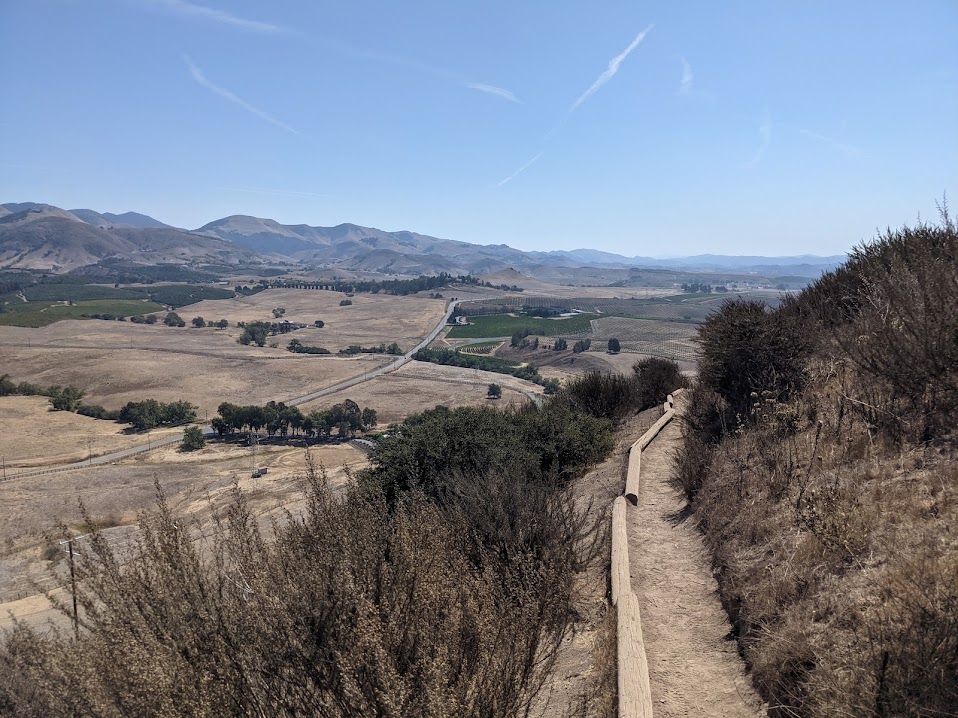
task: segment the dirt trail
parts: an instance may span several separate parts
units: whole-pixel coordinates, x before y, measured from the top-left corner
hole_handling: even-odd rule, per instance
[[[670,485],[671,456],[680,437],[680,422],[672,421],[641,455],[641,488],[638,508],[629,507],[628,526],[632,587],[639,599],[649,668],[654,718],[691,717],[731,717],[764,715],[762,703],[753,689],[730,633],[731,627],[719,599],[706,548],[688,513],[685,498]]]

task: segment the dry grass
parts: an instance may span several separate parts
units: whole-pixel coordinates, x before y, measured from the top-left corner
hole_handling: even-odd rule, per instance
[[[92,517],[101,524],[108,518],[111,523],[128,524],[135,521],[138,513],[151,505],[154,497],[153,480],[161,480],[177,512],[204,519],[213,507],[224,504],[234,484],[248,492],[252,510],[265,527],[271,516],[280,516],[283,510],[301,510],[300,480],[306,471],[305,452],[301,446],[259,446],[256,465],[269,467],[269,474],[257,480],[250,477],[252,450],[242,445],[211,442],[202,450],[182,454],[172,446],[129,459],[123,463],[0,483],[0,614],[5,618],[9,609],[16,615],[33,615],[37,601],[9,602],[35,594],[34,581],[45,587],[51,584],[46,553],[59,537],[57,525],[79,526],[83,521],[77,503],[82,500]],[[351,474],[367,465],[366,455],[349,443],[313,446],[314,459],[326,467],[331,487],[345,486]]]
[[[400,421],[413,414],[442,405],[454,408],[465,406],[511,406],[524,404],[529,400],[522,392],[541,394],[542,387],[509,376],[455,367],[413,361],[394,372],[303,405],[303,411],[326,408],[349,397],[361,405],[376,408],[380,427]],[[488,386],[492,381],[503,387],[503,398],[494,401],[487,398]]]
[[[445,301],[414,296],[401,297],[386,295],[358,294],[351,298],[352,306],[340,307],[339,303],[344,297],[344,293],[320,290],[272,289],[250,296],[224,300],[209,300],[176,310],[188,323],[193,316],[202,316],[207,319],[227,318],[232,325],[239,321],[274,321],[272,310],[279,307],[286,309],[283,319],[312,325],[315,320],[324,320],[325,326],[320,330],[304,330],[295,335],[307,344],[324,346],[334,352],[352,344],[365,346],[396,342],[406,351],[432,330],[445,313]]]
[[[85,460],[91,453],[95,456],[145,443],[144,435],[125,432],[128,426],[111,421],[105,421],[67,412],[51,411],[48,398],[36,396],[0,396],[0,456],[4,457],[7,469],[55,465]],[[154,439],[182,432],[180,428],[155,429],[151,434]]]

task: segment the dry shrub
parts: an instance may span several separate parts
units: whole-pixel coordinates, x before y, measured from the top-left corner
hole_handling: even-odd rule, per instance
[[[641,410],[663,403],[668,395],[677,389],[687,386],[687,381],[680,371],[677,363],[671,360],[654,357],[648,357],[634,364],[633,369],[638,381],[638,402]]]
[[[593,371],[574,377],[566,382],[559,395],[578,411],[584,412],[594,417],[620,421],[644,407],[640,406],[640,388],[635,376]]]
[[[408,493],[389,511],[383,495],[352,488],[340,500],[328,491],[323,473],[311,467],[304,513],[273,525],[273,539],[267,542],[238,490],[228,511],[202,538],[171,511],[158,487],[156,513],[143,517],[141,544],[130,561],[121,562],[99,532],[92,537],[92,559],[80,567],[80,639],[57,629],[42,633],[17,624],[0,649],[0,713],[24,716],[75,715],[111,716],[248,715],[399,716],[522,716],[544,680],[572,620],[572,572],[590,557],[586,522],[567,492],[527,488],[500,494],[509,484],[496,478],[460,491],[445,509],[415,492]]]

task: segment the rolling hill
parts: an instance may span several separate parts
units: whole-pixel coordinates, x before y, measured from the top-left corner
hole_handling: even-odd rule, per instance
[[[447,273],[456,274],[489,274],[511,269],[530,275],[558,279],[592,267],[591,276],[605,276],[608,281],[628,281],[634,268],[688,272],[710,272],[814,278],[839,264],[844,257],[743,257],[716,255],[668,259],[621,255],[593,249],[562,251],[522,251],[504,244],[479,245],[406,231],[388,231],[347,223],[334,226],[285,225],[271,219],[237,214],[219,219],[192,231],[178,229],[136,211],[117,214],[86,209],[65,210],[46,204],[26,202],[0,205],[0,267],[66,271],[108,259],[119,259],[141,263],[181,263],[210,262],[232,264],[254,261],[296,261],[309,266],[331,268],[337,271],[411,275]]]

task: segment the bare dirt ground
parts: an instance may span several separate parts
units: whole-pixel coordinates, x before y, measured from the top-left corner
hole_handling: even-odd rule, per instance
[[[52,411],[47,398],[38,396],[0,396],[0,453],[7,469],[65,464],[137,445],[146,442],[145,434],[130,433],[127,426],[111,421],[103,421],[69,412]],[[151,437],[155,439],[182,432],[178,427],[151,431]]]
[[[615,689],[615,626],[609,602],[609,567],[610,545],[608,531],[611,521],[612,502],[623,492],[630,446],[661,416],[661,410],[654,408],[633,417],[624,423],[616,435],[616,443],[612,454],[575,483],[573,488],[578,506],[589,510],[590,518],[596,522],[595,529],[603,538],[596,562],[578,581],[580,595],[576,606],[579,616],[572,634],[561,648],[556,665],[532,714],[536,718],[563,718],[574,715],[613,717],[616,709],[613,700]]]
[[[602,270],[596,270],[591,278],[588,272],[577,272],[581,281],[585,281],[587,285],[577,284],[555,284],[528,277],[513,270],[505,270],[481,277],[494,284],[507,284],[522,287],[524,296],[545,296],[562,298],[569,297],[618,298],[645,298],[655,296],[664,296],[676,294],[676,290],[663,288],[591,286],[587,284],[600,284],[608,281]]]
[[[380,427],[400,421],[413,414],[433,408],[440,404],[452,408],[463,406],[490,405],[501,407],[521,404],[530,400],[521,392],[541,394],[542,387],[510,376],[455,367],[412,361],[396,371],[300,406],[304,412],[328,407],[349,398],[363,406],[368,406],[376,410]],[[488,384],[495,382],[503,388],[503,397],[498,400],[487,399]]]
[[[654,711],[657,718],[690,717],[751,717],[765,714],[762,703],[753,689],[733,638],[727,615],[721,605],[708,554],[700,534],[690,520],[686,500],[670,483],[673,446],[680,440],[680,424],[673,420],[642,454],[640,499],[638,507],[628,509],[629,551],[633,588],[639,599],[647,654]]]
[[[255,464],[270,468],[267,476],[251,479],[252,451],[247,445],[214,443],[197,452],[183,453],[169,447],[130,459],[121,464],[21,479],[0,483],[0,628],[10,625],[9,613],[41,622],[57,615],[37,591],[63,585],[63,556],[56,549],[61,535],[58,525],[64,523],[77,533],[83,528],[78,503],[81,499],[92,519],[101,525],[118,527],[106,529],[116,542],[129,541],[138,513],[155,504],[154,480],[159,481],[174,511],[199,522],[208,521],[212,509],[225,505],[235,484],[246,493],[253,511],[264,525],[282,509],[299,510],[305,465],[305,447],[260,445]],[[352,474],[367,465],[366,455],[351,444],[324,444],[311,447],[316,462],[326,467],[330,486],[343,486]],[[51,569],[57,569],[58,576],[51,575]]]

